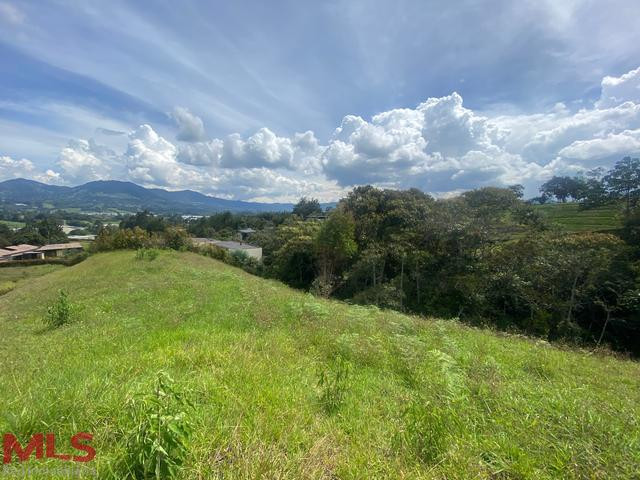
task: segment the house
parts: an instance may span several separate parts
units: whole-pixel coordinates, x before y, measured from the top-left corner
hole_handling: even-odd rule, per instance
[[[250,235],[256,232],[254,229],[250,228],[246,228],[244,229],[239,229],[238,232],[240,237],[240,241],[242,242],[247,240]]]
[[[0,249],[0,261],[4,262],[9,261],[25,260],[42,259],[54,257],[61,257],[71,253],[77,253],[84,250],[83,245],[77,243],[53,244],[45,245],[41,247],[25,244],[4,247],[3,249]]]
[[[8,246],[0,250],[0,260],[5,261],[23,260],[38,259],[43,258],[43,254],[38,251],[39,247],[27,244],[22,244],[18,245]]]
[[[77,253],[82,252],[84,249],[81,243],[75,242],[59,244],[53,244],[45,245],[39,248],[37,252],[41,252],[44,256],[44,258],[57,257],[62,257],[68,254]]]
[[[231,253],[240,252],[250,257],[260,260],[262,259],[262,248],[245,243],[233,241],[223,241],[206,238],[192,238],[193,245],[200,246],[213,245],[226,250]]]

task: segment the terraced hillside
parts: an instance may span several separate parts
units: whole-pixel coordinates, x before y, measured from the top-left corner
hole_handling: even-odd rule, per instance
[[[179,478],[308,478],[535,479],[556,478],[631,479],[640,476],[640,365],[632,361],[551,346],[542,342],[465,327],[452,320],[425,319],[315,298],[192,253],[163,252],[155,259],[137,260],[133,251],[94,255],[82,263],[18,283],[15,289],[0,298],[0,399],[0,430],[17,434],[23,441],[35,432],[50,431],[65,439],[79,431],[94,433],[95,464],[102,479],[118,475],[111,471],[130,446],[124,445],[134,421],[127,400],[140,393],[152,393],[157,371],[165,371],[194,406],[185,410],[193,429]],[[70,295],[73,323],[54,329],[42,327],[47,308],[63,288]],[[42,463],[54,469],[61,461],[50,458]]]
[[[607,205],[591,209],[581,209],[577,203],[558,203],[534,206],[536,210],[541,213],[551,222],[570,232],[601,231],[608,231],[618,229],[622,226],[622,213],[621,208],[617,205]]]

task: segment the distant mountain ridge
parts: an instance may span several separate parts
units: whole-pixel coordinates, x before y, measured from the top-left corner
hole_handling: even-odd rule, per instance
[[[43,208],[78,208],[84,211],[120,211],[133,212],[147,209],[155,213],[167,213],[201,215],[224,211],[243,212],[292,211],[293,203],[265,203],[228,200],[210,196],[192,190],[170,191],[158,188],[145,188],[134,183],[113,180],[89,182],[75,187],[48,185],[40,182],[20,178],[0,182],[0,204],[25,204],[29,206]]]

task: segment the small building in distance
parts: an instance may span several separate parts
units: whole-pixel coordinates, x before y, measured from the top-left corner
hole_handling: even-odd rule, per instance
[[[238,232],[240,237],[240,241],[243,242],[247,240],[250,235],[256,232],[254,229],[250,228],[245,228],[243,229],[239,229]]]
[[[37,252],[42,252],[45,258],[52,257],[62,257],[69,254],[82,252],[84,249],[81,243],[75,242],[59,244],[53,244],[45,245],[39,248]]]
[[[262,260],[262,248],[245,243],[233,241],[224,241],[207,238],[192,238],[193,245],[200,246],[212,245],[226,250],[232,253],[237,252],[241,252],[249,257],[255,258],[257,260]]]
[[[42,259],[54,257],[62,257],[68,254],[78,253],[84,250],[83,246],[79,243],[75,242],[74,243],[56,244],[45,245],[41,247],[32,245],[25,244],[3,247],[0,251],[0,262],[10,261],[27,260]]]
[[[0,260],[4,261],[27,260],[43,258],[43,254],[37,251],[40,247],[26,244],[7,246],[0,250]]]

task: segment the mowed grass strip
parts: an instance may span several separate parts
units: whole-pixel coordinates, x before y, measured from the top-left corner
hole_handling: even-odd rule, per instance
[[[23,282],[0,299],[0,355],[4,358],[0,375],[0,431],[17,433],[23,440],[36,431],[55,432],[62,440],[81,430],[95,433],[96,463],[101,478],[110,478],[110,467],[123,448],[121,432],[128,428],[124,403],[131,394],[147,391],[160,369],[168,372],[191,397],[195,407],[190,416],[195,427],[182,479],[238,478],[518,478],[633,479],[640,475],[640,366],[633,361],[550,346],[543,342],[466,327],[452,321],[421,318],[315,298],[199,255],[166,251],[152,261],[134,261],[135,251],[98,254],[77,265]],[[57,294],[63,288],[74,305],[74,322],[58,329],[44,329],[42,320]],[[319,378],[333,378],[345,368],[345,381],[319,385]],[[328,409],[326,399],[336,400]]]

